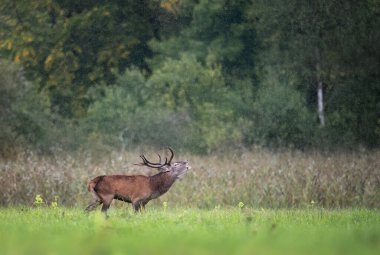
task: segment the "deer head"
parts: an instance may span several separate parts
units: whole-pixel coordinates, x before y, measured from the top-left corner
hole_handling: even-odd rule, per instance
[[[158,163],[153,163],[146,159],[146,158],[143,154],[139,156],[142,158],[143,162],[136,165],[138,165],[145,166],[158,169],[160,172],[167,173],[167,175],[169,175],[173,178],[178,179],[182,177],[191,167],[189,165],[187,160],[185,161],[178,161],[173,163],[171,162],[174,156],[174,152],[173,151],[169,146],[168,149],[171,153],[171,154],[169,161],[167,157],[165,157],[165,162],[161,164],[161,157],[158,153],[159,161]]]

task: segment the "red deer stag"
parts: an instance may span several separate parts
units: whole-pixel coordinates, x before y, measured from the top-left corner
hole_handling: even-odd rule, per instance
[[[106,213],[113,199],[121,200],[132,204],[135,211],[139,211],[143,207],[151,200],[156,198],[166,193],[176,180],[184,175],[190,167],[187,161],[180,161],[172,163],[171,162],[174,156],[174,152],[171,148],[167,148],[171,151],[171,156],[169,160],[166,158],[164,163],[161,165],[161,157],[158,153],[159,159],[159,163],[153,163],[147,160],[144,155],[140,155],[143,162],[136,165],[146,166],[158,169],[159,173],[153,176],[133,175],[107,175],[99,176],[91,180],[88,184],[88,191],[92,192],[93,198],[92,203],[84,210],[88,212],[94,210],[98,205],[102,204],[102,212]]]

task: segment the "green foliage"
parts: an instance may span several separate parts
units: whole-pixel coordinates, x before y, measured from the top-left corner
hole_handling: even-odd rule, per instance
[[[14,122],[16,117],[13,109],[13,105],[17,99],[26,84],[23,82],[21,74],[18,69],[18,66],[12,64],[8,61],[0,60],[0,131],[0,155],[3,156],[3,155],[8,156],[13,153],[13,148],[15,145],[15,141],[17,134],[14,129]]]
[[[82,129],[89,134],[90,144],[92,139],[101,139],[103,143],[109,146],[119,148],[132,148],[139,145],[143,145],[159,147],[170,145],[174,147],[180,147],[183,140],[180,135],[184,133],[184,129],[186,125],[186,120],[175,114],[174,109],[157,107],[161,103],[160,99],[162,95],[157,99],[152,94],[145,78],[137,69],[127,70],[125,74],[120,75],[115,86],[103,90],[104,96],[90,107],[88,115],[81,124]]]
[[[18,138],[26,141],[29,146],[41,152],[50,152],[55,149],[61,148],[70,151],[77,149],[82,144],[86,137],[82,134],[78,128],[76,123],[51,112],[51,104],[50,99],[45,93],[41,93],[36,86],[28,86],[22,93],[22,94],[13,105],[13,110],[15,114],[14,120],[11,124],[15,132],[20,137]]]
[[[202,63],[218,63],[225,74],[236,73],[239,77],[252,74],[253,57],[255,40],[254,31],[245,14],[250,2],[244,1],[211,1],[203,0],[198,2],[194,1],[180,1],[179,5],[180,13],[187,21],[179,32],[174,30],[174,34],[165,34],[164,40],[152,40],[149,44],[154,53],[154,58],[150,61],[153,67],[159,67],[167,58],[174,59],[179,59],[183,53],[190,54],[196,57],[196,59]]]
[[[58,147],[70,150],[96,148],[111,150],[138,146],[159,147],[168,145],[198,153],[208,153],[258,145],[271,148],[284,147],[307,148],[356,148],[360,146],[373,148],[380,146],[379,115],[380,18],[378,1],[289,1],[231,1],[189,0],[99,1],[47,0],[17,1],[5,0],[0,2],[0,57],[19,64],[16,66],[1,62],[0,128],[1,152],[10,151],[12,144],[31,145],[43,151]],[[318,123],[317,102],[317,84],[323,84],[325,125]]]
[[[234,107],[231,98],[233,94],[224,86],[224,82],[219,66],[204,66],[196,60],[194,56],[183,55],[180,60],[169,59],[153,74],[147,79],[136,69],[127,70],[124,74],[119,76],[115,86],[101,90],[104,96],[90,107],[88,115],[80,125],[90,137],[101,138],[107,145],[130,147],[140,145],[145,145],[159,147],[170,145],[179,149],[184,148],[197,152],[209,152],[228,145],[238,144],[241,137],[240,127],[235,126],[234,120]]]
[[[370,146],[378,145],[380,140],[375,131],[379,114],[378,105],[380,93],[378,83],[380,76],[377,70],[380,64],[379,60],[380,48],[375,41],[380,39],[380,34],[377,28],[380,24],[379,14],[376,4],[368,4],[364,2],[318,1],[308,2],[272,0],[274,1],[257,1],[253,3],[250,15],[259,21],[255,26],[260,43],[261,49],[257,56],[257,68],[260,81],[266,80],[265,75],[262,71],[269,67],[276,67],[280,74],[292,74],[296,79],[294,84],[308,104],[308,109],[317,109],[317,101],[316,90],[318,81],[323,83],[325,103],[326,127],[322,130],[314,128],[317,137],[316,146],[325,144],[335,147],[354,147],[361,143]],[[366,36],[371,33],[371,37]]]
[[[313,143],[312,129],[315,124],[312,115],[306,107],[306,103],[301,94],[285,81],[281,82],[274,73],[272,74],[267,82],[258,92],[256,101],[253,106],[253,117],[252,138],[254,143],[268,145],[273,148],[287,146],[291,146],[297,148],[302,148]]]
[[[39,194],[38,193],[35,197],[35,202],[34,200],[33,204],[38,207],[44,204],[45,203],[41,195]]]
[[[148,79],[148,84],[153,92],[155,100],[155,104],[162,105],[166,108],[173,109],[179,114],[187,118],[190,123],[190,133],[184,133],[186,144],[191,150],[201,152],[214,151],[221,147],[225,147],[234,143],[239,143],[240,133],[239,129],[234,122],[234,115],[235,107],[231,99],[234,95],[234,91],[225,86],[225,82],[221,70],[220,66],[210,64],[205,66],[196,60],[195,56],[184,54],[179,60],[167,59],[161,67]]]
[[[86,98],[86,93],[89,88],[101,82],[108,84],[114,82],[113,69],[123,70],[131,64],[145,67],[144,56],[151,54],[146,44],[149,39],[153,37],[154,25],[150,23],[154,15],[152,11],[157,7],[153,1],[92,1],[87,3],[79,4],[75,1],[59,1],[41,0],[37,1],[2,1],[0,5],[0,18],[2,26],[0,30],[0,50],[15,61],[22,63],[25,68],[27,76],[39,82],[41,86],[46,87],[51,99],[52,109],[65,117],[81,117],[85,116],[89,102]]]

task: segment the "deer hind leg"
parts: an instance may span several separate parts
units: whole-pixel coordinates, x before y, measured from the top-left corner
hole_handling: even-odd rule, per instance
[[[144,211],[145,209],[145,205],[150,201],[145,201],[142,203],[142,207]]]
[[[95,209],[96,209],[96,207],[102,203],[102,201],[99,196],[98,196],[94,190],[92,190],[93,199],[92,200],[90,204],[86,207],[85,212],[89,212]]]
[[[114,195],[108,195],[106,196],[101,196],[101,199],[103,204],[101,210],[107,217],[107,211],[109,208],[114,197]]]
[[[98,201],[94,201],[89,205],[85,208],[85,212],[89,212],[95,210],[93,209],[97,209],[95,208],[102,203],[101,201],[97,200]]]

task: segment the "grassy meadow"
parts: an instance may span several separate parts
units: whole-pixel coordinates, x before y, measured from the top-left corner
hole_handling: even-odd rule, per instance
[[[201,156],[177,153],[174,160],[188,159],[192,169],[163,196],[150,202],[144,212],[135,214],[130,205],[119,201],[112,202],[108,220],[98,210],[89,214],[82,212],[92,196],[85,189],[89,179],[101,174],[155,174],[154,170],[132,165],[139,162],[139,152],[116,153],[99,157],[90,154],[72,155],[57,153],[43,156],[30,152],[19,153],[12,158],[0,159],[0,185],[2,189],[0,196],[0,236],[1,254],[82,254],[270,254],[377,254],[380,249],[380,151],[367,151],[352,153],[330,154],[290,152],[242,151],[235,154]],[[154,150],[143,151],[149,159],[157,158]]]
[[[311,205],[326,208],[350,208],[355,207],[380,208],[380,150],[355,152],[324,154],[317,152],[300,153],[296,151],[275,152],[259,151],[238,151],[231,153],[201,156],[177,152],[173,161],[188,159],[192,169],[163,196],[149,203],[159,205],[166,201],[171,205],[210,209],[218,205],[236,206],[240,201],[252,208],[307,208]],[[96,176],[106,174],[141,174],[148,175],[157,174],[156,170],[134,165],[142,160],[138,156],[143,152],[148,159],[157,160],[157,152],[164,156],[164,151],[145,150],[120,153],[112,153],[107,155],[86,153],[74,155],[58,152],[48,156],[42,156],[30,151],[19,153],[12,158],[0,159],[0,185],[3,189],[0,193],[0,206],[33,205],[36,195],[41,195],[47,204],[57,201],[60,206],[83,207],[87,205],[91,197],[86,188],[88,181]]]
[[[0,209],[0,234],[1,254],[78,254],[82,255],[89,254],[325,254],[377,254],[380,249],[380,219],[378,211],[361,209],[353,210],[332,210],[314,209],[292,210],[273,210],[242,208],[217,208],[208,210],[189,208],[172,208],[166,207],[152,207],[142,213],[134,214],[131,209],[112,208],[107,219],[99,212],[85,214],[81,209],[57,208],[35,208],[25,207]]]

